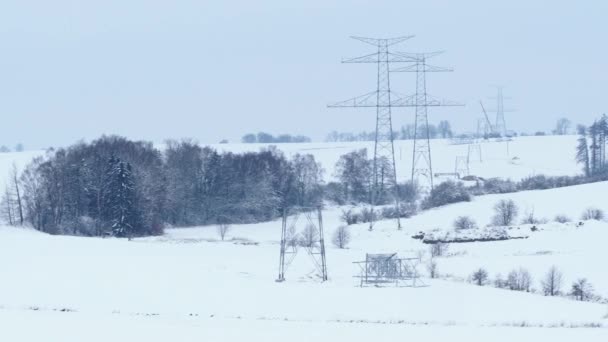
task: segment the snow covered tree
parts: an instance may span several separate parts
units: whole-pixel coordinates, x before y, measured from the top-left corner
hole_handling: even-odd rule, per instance
[[[217,232],[223,242],[224,240],[226,235],[230,229],[230,225],[226,223],[220,223],[217,227]]]
[[[527,270],[523,268],[519,268],[518,270],[514,270],[509,273],[506,281],[506,285],[510,290],[531,292],[532,278],[530,274]]]
[[[332,237],[332,241],[335,246],[341,249],[344,249],[349,243],[351,238],[350,233],[350,232],[347,226],[339,226],[334,232],[333,236]]]
[[[556,123],[556,127],[554,131],[555,135],[564,135],[568,134],[570,126],[571,126],[571,121],[566,118],[560,118]]]
[[[454,221],[453,225],[455,229],[473,229],[477,227],[477,225],[475,221],[469,217],[467,216],[460,216]]]
[[[450,138],[454,135],[453,134],[450,123],[446,120],[442,120],[444,121],[440,121],[437,127],[439,131],[439,133],[443,139]]]
[[[116,157],[112,157],[108,162],[110,166],[109,182],[108,186],[109,190],[109,194],[107,200],[107,204],[110,211],[112,233],[116,236],[121,237],[131,237],[139,231],[140,223],[138,220],[135,202],[135,185],[131,165],[122,161]]]
[[[589,152],[586,129],[585,127],[579,127],[579,135],[576,152],[576,159],[577,163],[579,163],[583,165],[584,172],[587,177],[591,174]]]
[[[478,269],[478,270],[474,272],[471,276],[471,281],[475,284],[479,286],[482,286],[488,283],[488,273],[485,269],[481,268]]]
[[[574,297],[577,301],[587,301],[593,299],[593,287],[586,278],[581,278],[574,282],[571,287],[570,295]]]
[[[542,290],[543,288],[543,293],[547,296],[556,296],[560,294],[563,280],[563,275],[556,266],[552,266],[546,274],[544,278],[541,282]]]
[[[517,216],[519,211],[517,206],[513,200],[503,200],[498,201],[494,207],[495,214],[492,220],[493,224],[499,226],[507,226],[512,224],[515,220]]]
[[[346,196],[347,202],[364,202],[369,201],[369,193],[372,175],[372,166],[370,161],[367,157],[367,152],[366,148],[361,150],[352,152],[341,156],[336,164],[336,174],[343,186],[343,190]]]

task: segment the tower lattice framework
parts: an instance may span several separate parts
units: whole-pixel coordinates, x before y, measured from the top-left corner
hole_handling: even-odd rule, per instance
[[[413,105],[408,98],[403,97],[391,91],[390,74],[390,65],[394,63],[413,62],[410,57],[392,53],[388,48],[402,42],[414,36],[407,36],[395,38],[385,39],[357,37],[352,38],[376,47],[377,51],[369,55],[343,60],[342,63],[372,63],[377,65],[377,87],[375,91],[344,101],[329,105],[329,107],[376,107],[376,118],[372,178],[372,182],[370,192],[371,214],[370,230],[374,227],[374,210],[375,206],[382,203],[387,195],[391,192],[397,212],[400,212],[394,149],[394,139],[392,117],[392,107],[408,107]],[[402,228],[398,214],[396,219],[398,229]]]
[[[402,56],[411,58],[414,62],[414,64],[393,71],[398,72],[416,72],[416,91],[413,97],[415,110],[414,137],[414,143],[412,159],[411,179],[412,183],[417,182],[421,187],[432,190],[433,186],[433,174],[432,161],[428,115],[428,107],[458,106],[462,105],[449,101],[442,100],[432,97],[427,93],[426,74],[429,72],[451,72],[451,69],[434,66],[427,64],[427,59],[436,56],[442,52],[435,52],[431,53],[400,53]],[[424,183],[421,178],[426,180]]]

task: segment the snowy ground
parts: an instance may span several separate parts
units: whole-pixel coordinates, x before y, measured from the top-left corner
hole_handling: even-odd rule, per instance
[[[412,338],[432,341],[448,339],[478,341],[539,341],[606,341],[608,337],[608,304],[582,303],[567,299],[475,286],[465,281],[473,270],[484,266],[493,277],[524,265],[534,277],[533,287],[538,289],[541,276],[554,264],[564,272],[565,290],[576,278],[587,277],[599,295],[608,298],[608,275],[603,264],[608,258],[605,242],[608,238],[608,222],[587,222],[583,225],[550,223],[540,226],[540,231],[531,233],[529,226],[518,226],[530,238],[496,242],[451,244],[448,255],[437,259],[441,280],[422,279],[428,287],[359,287],[356,279],[357,267],[351,262],[363,259],[366,253],[397,252],[402,256],[413,256],[429,247],[410,237],[419,231],[448,230],[457,216],[470,214],[480,226],[489,223],[494,203],[500,199],[511,198],[520,206],[522,213],[533,210],[537,217],[551,219],[559,213],[577,220],[585,208],[592,206],[608,210],[604,195],[608,190],[608,182],[566,188],[477,197],[473,201],[430,210],[403,221],[403,230],[397,232],[394,221],[382,221],[370,233],[365,225],[350,226],[353,240],[348,249],[340,250],[328,243],[327,253],[329,282],[321,283],[307,255],[301,253],[287,271],[285,283],[277,283],[280,222],[233,226],[226,241],[219,241],[215,227],[169,229],[164,236],[132,240],[50,236],[27,229],[0,227],[0,341],[235,341],[314,340],[385,341]],[[579,168],[562,156],[547,152],[561,145],[566,152],[574,149],[574,137],[517,138],[510,146],[510,153],[519,157],[516,161],[490,153],[479,166],[479,175],[522,177],[533,173],[576,174]],[[288,153],[313,151],[325,165],[333,165],[338,156],[365,144],[353,143],[340,150],[337,142],[333,148],[312,149],[315,144],[281,145]],[[434,163],[440,168],[453,167],[449,156],[467,148],[438,142],[435,150],[447,160]],[[324,214],[327,241],[339,223],[340,208],[328,208]],[[0,159],[0,176],[12,162],[9,157]],[[259,149],[254,145],[231,145],[230,150]],[[534,139],[541,147],[525,148],[526,139]],[[23,165],[31,155],[12,156]],[[499,147],[498,143],[489,143],[484,151]],[[408,169],[405,156],[399,168]]]
[[[451,245],[448,256],[438,259],[439,271],[447,279],[424,281],[428,287],[359,287],[353,276],[358,272],[352,262],[364,258],[365,252],[398,252],[405,257],[429,248],[410,236],[421,228],[416,222],[428,222],[429,227],[448,229],[444,224],[454,211],[481,211],[487,202],[480,196],[474,202],[449,206],[406,220],[402,231],[397,231],[392,221],[380,222],[372,233],[363,225],[352,226],[353,240],[348,250],[328,246],[329,281],[321,284],[306,254],[300,254],[288,270],[286,283],[276,283],[278,256],[279,222],[233,226],[226,242],[218,241],[215,227],[171,229],[162,237],[126,240],[51,236],[29,230],[0,228],[0,260],[6,260],[0,267],[0,322],[6,322],[7,329],[0,329],[0,340],[34,340],[43,333],[52,340],[79,341],[97,326],[107,332],[94,336],[100,340],[129,340],[128,336],[146,336],[151,342],[180,335],[184,339],[240,340],[246,337],[262,340],[288,335],[297,341],[306,341],[315,336],[364,340],[379,335],[386,340],[406,335],[434,340],[448,336],[478,340],[520,336],[524,341],[546,336],[560,340],[581,339],[598,342],[608,337],[608,308],[607,304],[575,302],[571,300],[476,286],[463,281],[474,269],[484,266],[493,276],[524,265],[532,273],[535,288],[539,289],[539,280],[550,266],[557,265],[563,271],[567,286],[576,278],[587,277],[601,296],[608,297],[608,277],[600,261],[608,258],[604,243],[608,236],[608,222],[586,222],[581,228],[571,224],[547,224],[524,240]],[[543,196],[537,200],[566,201],[579,187],[532,192]],[[325,212],[325,224],[328,237],[339,223],[340,209],[334,208]],[[560,212],[574,217],[579,208],[574,207]],[[599,194],[608,183],[596,184]],[[598,198],[589,204],[601,203]]]

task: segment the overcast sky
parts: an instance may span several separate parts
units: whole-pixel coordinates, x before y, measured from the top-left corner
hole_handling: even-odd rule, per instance
[[[325,105],[375,90],[375,66],[339,63],[342,58],[372,53],[374,48],[348,38],[352,35],[379,37],[417,35],[396,49],[410,52],[443,50],[447,51],[432,61],[434,65],[454,67],[455,72],[428,75],[428,93],[467,104],[465,108],[435,109],[430,112],[430,122],[449,119],[456,130],[473,130],[481,111],[477,102],[481,99],[493,108],[490,98],[495,92],[491,85],[505,85],[505,106],[517,110],[507,114],[507,127],[519,131],[549,130],[557,118],[565,115],[575,122],[586,123],[606,111],[607,68],[608,1],[485,1],[323,0],[291,1],[117,0],[89,1],[4,0],[0,2],[0,145],[22,142],[29,148],[65,145],[81,139],[90,140],[102,134],[117,134],[159,142],[167,138],[193,137],[206,144],[225,138],[235,141],[246,132],[258,132],[304,134],[321,141],[330,130],[349,131],[372,130],[375,118],[373,110],[327,109]],[[392,86],[398,93],[414,92],[414,75],[392,74]],[[413,110],[395,109],[394,125],[398,127],[413,122]]]

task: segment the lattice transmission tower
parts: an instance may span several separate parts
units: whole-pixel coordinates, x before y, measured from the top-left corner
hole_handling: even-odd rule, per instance
[[[409,58],[415,63],[405,67],[392,70],[394,72],[416,72],[416,92],[413,98],[413,106],[415,107],[414,142],[412,165],[411,178],[412,182],[416,182],[424,188],[433,190],[433,178],[431,148],[428,120],[428,107],[453,106],[462,106],[460,104],[435,98],[427,93],[426,80],[426,73],[431,72],[450,72],[454,70],[440,67],[427,64],[427,59],[436,56],[442,52],[434,52],[432,53],[398,53],[404,57]],[[426,183],[421,183],[421,177],[426,178]]]
[[[504,101],[505,97],[503,95],[503,86],[496,86],[497,94],[495,98],[496,102],[496,118],[494,130],[503,137],[507,137],[507,127],[505,117],[505,112],[511,112],[514,110],[506,109],[504,107]]]
[[[373,230],[374,220],[374,207],[382,202],[388,191],[392,192],[397,212],[400,212],[394,151],[394,142],[391,107],[412,107],[411,101],[391,91],[390,82],[390,64],[395,63],[412,62],[411,58],[403,55],[390,52],[389,47],[409,39],[414,36],[404,36],[395,38],[385,39],[356,37],[352,38],[373,46],[377,48],[375,52],[364,56],[343,60],[342,63],[370,63],[377,64],[377,87],[375,91],[327,106],[330,107],[371,107],[376,108],[376,119],[372,182],[370,197],[372,216],[369,229]],[[401,228],[400,220],[397,214],[397,227]],[[385,179],[389,180],[391,184],[384,184]]]

